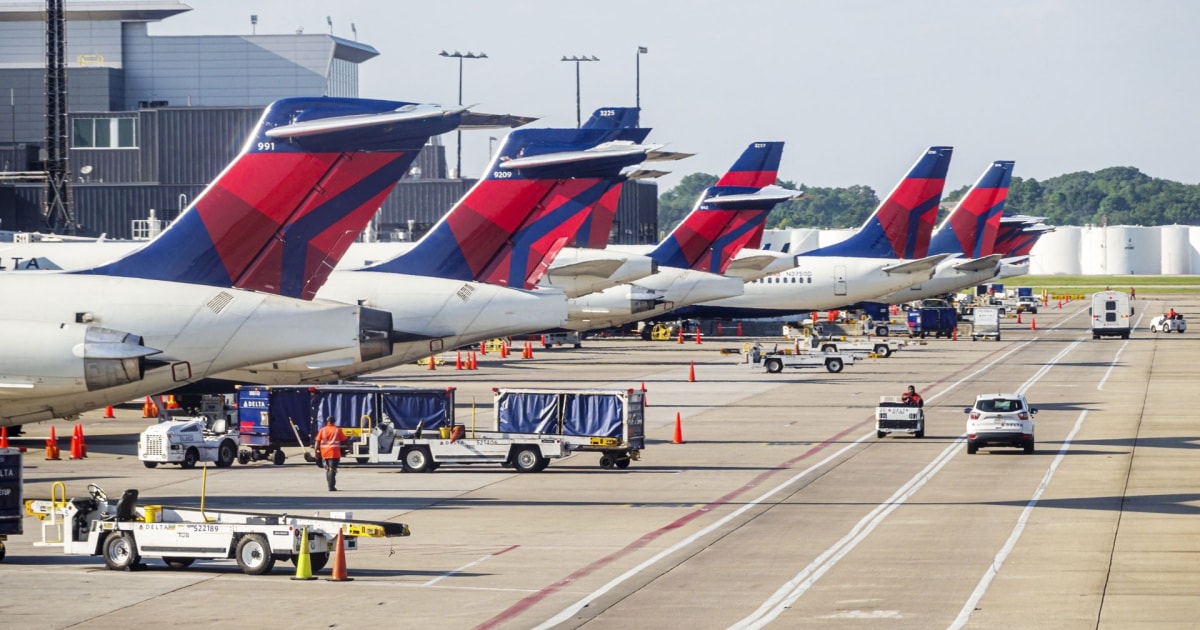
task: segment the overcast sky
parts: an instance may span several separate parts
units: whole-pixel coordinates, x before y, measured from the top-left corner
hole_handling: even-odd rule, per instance
[[[440,50],[486,52],[489,58],[464,63],[464,102],[480,104],[476,110],[539,116],[536,126],[575,126],[575,64],[561,62],[562,55],[595,55],[601,61],[581,64],[583,117],[596,107],[634,105],[637,48],[649,49],[641,58],[642,124],[655,128],[649,140],[698,155],[667,167],[675,173],[661,180],[663,191],[691,172],[721,173],[749,141],[785,140],[781,178],[812,186],[868,185],[886,194],[927,145],[944,144],[956,147],[947,189],[971,183],[992,159],[1016,159],[1015,176],[1042,179],[1077,171],[1133,165],[1151,176],[1195,184],[1200,180],[1200,35],[1200,3],[1187,0],[1007,0],[998,2],[863,0],[839,3],[798,0],[612,0],[590,3],[564,0],[426,0],[185,0],[194,10],[150,27],[152,34],[249,34],[251,14],[258,14],[257,33],[328,32],[326,16],[332,17],[334,34],[367,42],[382,53],[360,67],[360,97],[456,103],[458,62],[437,56]],[[486,164],[489,131],[464,133],[464,172],[475,177]]]

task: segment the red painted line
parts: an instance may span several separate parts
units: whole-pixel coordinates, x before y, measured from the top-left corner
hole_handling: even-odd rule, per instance
[[[543,589],[524,598],[509,608],[476,627],[479,630],[494,628],[500,624],[510,620],[557,592],[635,550],[642,548],[668,532],[681,527],[719,506],[726,504],[757,486],[780,470],[788,469],[792,464],[810,457],[835,444],[847,434],[860,429],[867,421],[863,421],[836,434],[798,456],[762,473],[746,484],[730,492],[716,500],[656,530],[649,532],[623,548],[591,563]]]

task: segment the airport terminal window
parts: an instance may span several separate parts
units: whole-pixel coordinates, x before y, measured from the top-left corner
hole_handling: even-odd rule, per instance
[[[72,121],[72,148],[137,148],[136,129],[136,120],[132,118],[77,118]]]

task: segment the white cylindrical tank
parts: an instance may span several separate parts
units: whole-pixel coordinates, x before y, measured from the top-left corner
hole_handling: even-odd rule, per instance
[[[1191,230],[1188,226],[1173,225],[1160,227],[1161,245],[1161,274],[1166,275],[1186,275],[1191,273],[1193,249],[1189,241]]]
[[[1091,225],[1080,228],[1080,273],[1084,275],[1101,275],[1106,273],[1105,240],[1104,236],[1106,228]]]
[[[1161,243],[1158,228],[1134,226],[1108,226],[1105,241],[1106,263],[1106,273],[1112,275],[1158,275],[1161,270]]]
[[[1080,244],[1083,228],[1073,226],[1057,227],[1054,231],[1042,235],[1030,252],[1030,273],[1036,275],[1078,275],[1082,273]]]

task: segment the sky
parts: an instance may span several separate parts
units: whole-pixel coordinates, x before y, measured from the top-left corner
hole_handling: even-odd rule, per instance
[[[370,44],[381,54],[360,66],[360,97],[453,104],[458,100],[458,62],[438,56],[439,51],[486,52],[488,59],[464,61],[463,100],[483,112],[538,116],[537,127],[576,125],[576,63],[560,61],[563,56],[597,56],[600,61],[579,64],[583,118],[600,106],[634,106],[639,59],[642,124],[654,128],[648,140],[697,156],[667,165],[659,190],[669,189],[688,173],[721,174],[750,141],[786,141],[779,178],[809,187],[871,186],[880,196],[890,190],[928,145],[955,146],[946,190],[971,184],[993,159],[1016,160],[1015,176],[1040,180],[1073,172],[1132,165],[1150,176],[1193,184],[1200,182],[1200,70],[1199,3],[1186,0],[1008,0],[990,3],[937,0],[819,2],[808,0],[613,0],[595,4],[565,0],[449,1],[345,0],[183,0],[195,10],[150,26],[150,34],[250,34],[250,14],[258,14],[257,33],[329,32],[328,15],[338,36]],[[491,131],[464,131],[463,171],[470,178],[486,167]],[[445,140],[452,163],[454,134]]]

